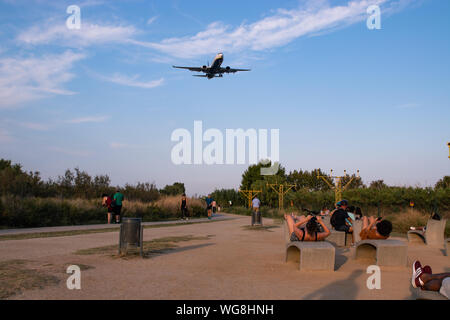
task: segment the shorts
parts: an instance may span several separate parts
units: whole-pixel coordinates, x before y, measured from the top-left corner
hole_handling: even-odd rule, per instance
[[[447,277],[443,279],[439,293],[444,296],[448,299],[450,299],[450,277]]]
[[[348,230],[351,228],[347,225],[342,225],[335,227],[335,230],[338,231],[342,231],[348,233],[352,233]]]
[[[207,208],[207,210],[211,210],[212,209],[212,205],[208,205]]]
[[[116,215],[120,215],[121,213],[122,206],[114,206],[113,209],[113,213]]]

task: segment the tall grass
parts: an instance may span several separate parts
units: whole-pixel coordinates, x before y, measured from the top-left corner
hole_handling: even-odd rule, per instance
[[[37,227],[104,223],[106,220],[107,209],[101,206],[101,199],[96,200],[92,199],[70,199],[48,198],[39,198],[31,197],[25,198],[10,196],[4,196],[0,198],[0,228],[21,227]],[[145,221],[173,220],[180,216],[180,196],[168,196],[152,202],[148,202],[129,200],[125,200],[123,204],[122,215],[126,217],[140,217]],[[205,206],[202,200],[194,198],[187,198],[188,210],[191,216],[198,217],[206,215]]]

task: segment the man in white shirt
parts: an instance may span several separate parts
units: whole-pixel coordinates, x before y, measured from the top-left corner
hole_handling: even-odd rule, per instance
[[[259,209],[260,207],[260,201],[257,196],[252,201],[252,210],[253,208],[252,215],[252,227],[255,223],[255,217],[256,219],[256,223],[262,224],[261,214]]]

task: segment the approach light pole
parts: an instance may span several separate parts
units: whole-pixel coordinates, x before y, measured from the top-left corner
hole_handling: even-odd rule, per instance
[[[248,208],[251,209],[252,207],[252,201],[253,199],[257,194],[262,192],[262,190],[239,190],[239,192],[243,194],[243,195],[248,201]]]
[[[288,184],[281,184],[275,183],[277,184],[267,184],[267,186],[269,186],[278,194],[279,202],[279,210],[280,214],[281,212],[284,207],[284,195],[288,193],[292,188],[296,187],[296,185]]]
[[[344,176],[333,176],[332,174],[333,170],[331,168],[331,172],[329,176],[323,176],[319,175],[317,176],[318,180],[320,178],[324,180],[327,184],[335,193],[335,203],[336,203],[342,200],[342,194],[348,187],[355,178],[356,177],[352,177],[343,187],[342,182],[343,178],[347,177],[348,175],[345,169],[344,172]],[[331,178],[333,180],[334,178],[334,185],[330,183],[327,179],[327,178]],[[356,178],[359,178],[359,170],[357,170],[357,174]]]

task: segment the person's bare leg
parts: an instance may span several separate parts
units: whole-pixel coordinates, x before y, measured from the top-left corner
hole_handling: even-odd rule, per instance
[[[363,224],[362,229],[363,230],[367,228],[369,224],[367,216],[363,216],[362,220]]]
[[[423,273],[422,274],[420,277],[420,278],[425,284],[430,281],[435,280],[442,280],[448,277],[450,277],[450,273],[433,274]]]
[[[442,282],[445,278],[450,277],[450,273],[433,274],[423,273],[420,276],[420,278],[424,284],[422,289],[429,291],[439,291],[442,285]]]
[[[427,291],[439,291],[441,287],[442,283],[442,280],[430,280],[432,281],[428,281],[425,285],[424,283],[423,289]]]
[[[294,230],[294,218],[293,220],[292,216],[285,214],[284,216],[287,223],[288,224],[289,234],[292,234]]]
[[[111,222],[111,214],[109,211],[107,215],[108,224],[112,223]]]

